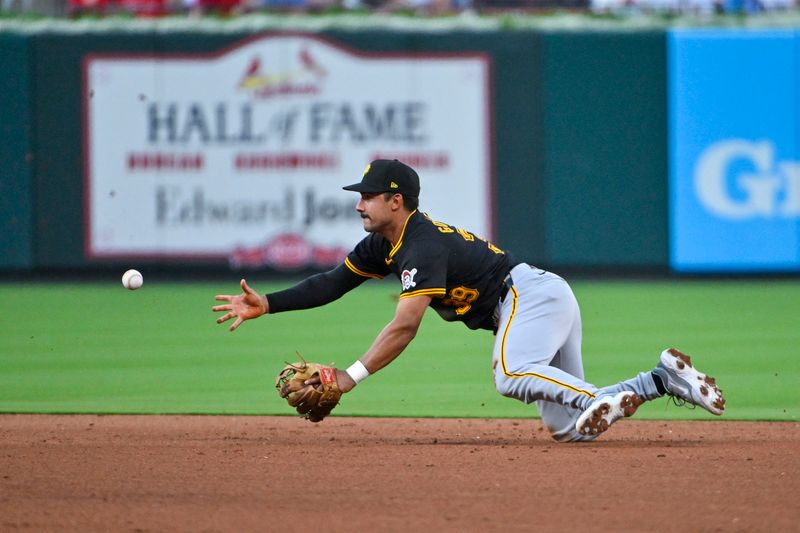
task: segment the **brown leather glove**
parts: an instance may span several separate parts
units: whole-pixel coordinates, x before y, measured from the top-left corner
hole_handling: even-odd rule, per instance
[[[342,394],[337,382],[335,370],[333,367],[315,363],[308,363],[304,361],[289,364],[283,368],[277,377],[275,385],[281,397],[287,400],[288,404],[296,409],[298,413],[313,422],[319,422],[329,415],[333,408],[338,404]],[[305,381],[318,376],[321,383],[313,385],[305,385]]]

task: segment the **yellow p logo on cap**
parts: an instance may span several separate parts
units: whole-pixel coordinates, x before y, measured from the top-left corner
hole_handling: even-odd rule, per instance
[[[367,165],[363,172],[362,177],[368,173],[371,167],[371,163]]]
[[[399,187],[394,181],[391,181],[390,184],[390,188],[395,189]]]

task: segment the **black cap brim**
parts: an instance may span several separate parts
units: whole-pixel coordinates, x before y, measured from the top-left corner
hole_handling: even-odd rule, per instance
[[[386,192],[383,188],[371,186],[360,182],[347,186],[343,187],[344,190],[353,191],[363,193],[375,193]]]

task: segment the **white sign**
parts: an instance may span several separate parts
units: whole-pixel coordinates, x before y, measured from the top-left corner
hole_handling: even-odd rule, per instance
[[[228,258],[237,266],[271,265],[280,268],[335,265],[365,235],[355,208],[358,195],[340,188],[360,180],[365,165],[375,158],[397,158],[415,168],[421,176],[420,208],[432,217],[491,238],[491,154],[488,57],[482,54],[368,55],[314,36],[293,34],[258,37],[213,56],[88,56],[85,62],[87,253],[92,258],[156,257],[161,258]]]

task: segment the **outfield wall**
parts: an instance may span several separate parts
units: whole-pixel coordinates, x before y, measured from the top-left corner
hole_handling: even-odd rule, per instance
[[[476,84],[478,99],[484,103],[484,147],[458,125],[473,116],[452,111],[452,124],[438,116],[425,99],[425,68],[410,66],[408,86],[400,88],[395,99],[425,110],[425,129],[391,138],[381,145],[349,138],[350,145],[321,144],[315,155],[331,155],[328,173],[309,174],[313,193],[323,194],[358,179],[361,169],[346,160],[374,153],[409,153],[440,162],[421,169],[423,190],[456,193],[455,205],[473,205],[458,223],[468,227],[471,214],[487,236],[525,260],[552,268],[567,268],[666,272],[670,267],[670,165],[668,32],[592,32],[519,30],[504,32],[451,31],[446,33],[330,30],[312,34],[312,56],[325,58],[328,48],[354,61],[390,63],[402,59],[475,62],[476,76],[485,71],[488,82]],[[143,58],[155,64],[146,84],[163,104],[188,99],[197,83],[177,92],[164,65],[176,59],[196,62],[203,58],[220,62],[271,34],[240,32],[150,32],[40,33],[0,35],[0,80],[2,117],[0,222],[6,230],[0,238],[0,270],[79,269],[124,265],[193,265],[229,269],[232,256],[203,252],[202,242],[188,253],[172,253],[181,243],[181,233],[158,233],[138,251],[102,255],[90,226],[87,176],[95,158],[107,155],[88,140],[93,79],[86,74],[91,58]],[[239,246],[240,256],[250,268],[283,269],[309,267],[309,235],[301,239]],[[353,79],[351,87],[326,88],[316,97],[356,102],[357,94],[368,95],[375,79]],[[274,95],[271,109],[290,108],[318,89],[307,78],[304,86],[283,87],[298,94]],[[160,173],[145,176],[155,187],[172,179],[189,184],[197,175]],[[225,166],[217,174],[233,188],[258,174],[228,173]],[[217,119],[240,103],[241,94],[220,95]],[[437,82],[456,96],[461,75],[466,85],[475,81],[467,72]],[[109,120],[121,120],[129,106],[143,106],[144,90],[138,101],[124,102]],[[200,138],[211,119],[195,118],[190,125]],[[427,206],[423,195],[422,208],[436,217],[443,209],[441,199]],[[220,151],[221,141],[212,148],[184,145],[190,154]],[[104,142],[118,133],[123,144],[129,124],[98,137]],[[296,262],[269,263],[276,247]],[[256,63],[250,63],[250,82],[269,84],[268,77],[255,75]],[[274,171],[263,176],[292,182],[294,173]],[[283,153],[295,154],[315,148],[307,140]],[[294,200],[288,199],[279,208],[298,217]],[[457,165],[479,151],[478,164]],[[332,229],[340,221],[332,198]],[[108,243],[119,242],[112,229],[106,229]],[[799,267],[791,260],[781,267],[790,272]],[[197,208],[197,198],[184,206],[184,211]],[[292,59],[286,59],[284,71],[290,72]],[[225,146],[247,140],[241,135]],[[716,264],[717,271],[727,270],[724,262]],[[274,203],[258,204],[268,211]],[[244,227],[229,232],[245,234]]]
[[[35,266],[34,247],[36,236],[34,231],[33,168],[31,158],[32,133],[31,128],[32,115],[30,73],[31,63],[29,41],[21,36],[0,34],[0,116],[0,202],[0,268],[26,269]]]

